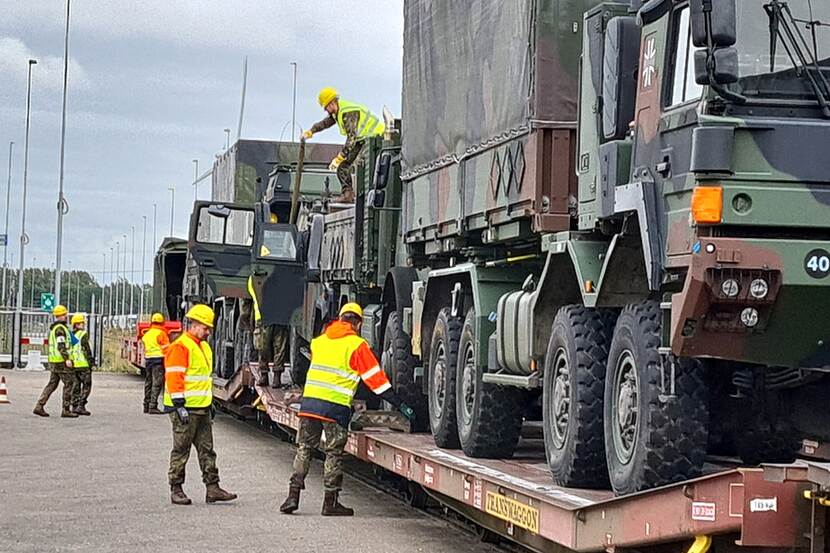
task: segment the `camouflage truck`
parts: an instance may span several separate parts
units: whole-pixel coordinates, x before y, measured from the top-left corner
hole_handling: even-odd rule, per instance
[[[304,275],[302,260],[298,258],[296,226],[289,224],[290,196],[282,187],[292,183],[293,163],[298,157],[298,143],[240,140],[215,161],[212,176],[212,200],[195,202],[189,228],[188,253],[184,283],[184,299],[189,304],[200,302],[212,305],[216,313],[216,328],[212,336],[216,361],[214,370],[220,384],[234,375],[240,366],[251,359],[254,323],[252,305],[247,286],[249,276],[253,275],[253,285],[261,297],[278,297],[279,301],[263,303],[261,311],[263,325],[287,325],[302,302]],[[338,153],[336,145],[316,144],[304,151],[310,163],[326,163]],[[265,199],[266,189],[271,189],[271,195]],[[309,186],[313,186],[316,180],[309,178]],[[271,214],[276,215],[277,222],[272,222]]]
[[[431,430],[439,447],[459,447],[472,457],[508,457],[516,449],[524,421],[541,412],[547,460],[556,483],[568,486],[607,487],[621,495],[700,475],[708,452],[738,455],[747,463],[791,460],[802,438],[826,440],[829,428],[821,404],[829,389],[825,374],[830,358],[830,157],[821,152],[830,138],[830,4],[800,0],[602,2],[585,0],[446,3],[405,1],[401,205],[400,238],[380,233],[405,277],[399,286],[357,254],[352,267],[334,264],[345,275],[371,275],[349,293],[368,299],[366,329],[376,348],[394,344],[383,366],[394,382],[422,382]],[[325,217],[332,234],[323,253],[338,261],[341,243],[360,240],[371,227],[364,220],[390,182],[375,178],[355,209],[355,225],[337,232],[339,213]],[[332,304],[342,303],[343,286],[336,286],[326,283]]]
[[[162,313],[166,320],[181,320],[183,313],[182,309],[183,295],[182,285],[184,278],[187,254],[187,241],[172,237],[168,237],[163,239],[154,259],[152,311]]]

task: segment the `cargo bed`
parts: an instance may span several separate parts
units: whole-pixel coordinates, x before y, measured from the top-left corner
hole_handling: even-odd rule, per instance
[[[446,505],[485,528],[537,551],[556,551],[556,545],[575,551],[601,551],[621,547],[638,547],[674,542],[691,544],[696,536],[721,536],[724,544],[759,547],[810,547],[810,537],[820,525],[822,533],[827,510],[816,502],[804,499],[803,492],[830,480],[828,465],[819,462],[757,468],[730,468],[719,465],[712,466],[713,473],[701,478],[617,499],[611,492],[565,488],[553,485],[541,448],[531,440],[524,441],[514,458],[507,460],[470,459],[460,451],[438,449],[429,434],[405,434],[389,431],[367,431],[350,433],[347,452],[363,461],[374,464],[419,485]],[[258,407],[280,426],[296,430],[298,423],[296,405],[286,405],[286,391],[258,386]]]

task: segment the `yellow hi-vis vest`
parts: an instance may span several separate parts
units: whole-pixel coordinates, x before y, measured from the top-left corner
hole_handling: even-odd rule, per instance
[[[48,363],[64,363],[65,360],[58,348],[57,331],[59,328],[63,330],[64,334],[64,340],[69,340],[70,334],[68,327],[63,322],[52,326],[49,333],[48,340]],[[70,348],[70,343],[64,342],[68,352]]]
[[[253,307],[255,319],[257,323],[261,320],[261,313],[259,307],[259,303],[255,291],[253,284],[253,279],[252,275],[248,277],[247,286],[248,292],[251,297],[253,301]]]
[[[359,335],[348,335],[333,339],[323,334],[311,341],[311,364],[307,374],[306,382],[303,392],[303,398],[317,399],[346,407],[351,408],[356,391],[361,378],[357,371],[351,368],[350,363],[351,356],[364,341]]]
[[[212,371],[213,353],[208,343],[204,340],[198,343],[185,332],[171,344],[171,348],[177,343],[186,346],[188,350],[189,367],[165,366],[165,372],[184,372],[184,390],[185,408],[208,408],[212,403]],[[171,395],[165,383],[163,399],[163,404],[168,407],[173,407],[173,395],[180,397],[179,393]]]
[[[90,367],[89,361],[86,357],[82,344],[82,340],[87,334],[87,330],[80,330],[74,333],[76,342],[71,349],[71,356],[73,363],[73,367],[76,369],[85,369]]]
[[[358,111],[360,115],[356,135],[357,139],[360,140],[370,137],[383,135],[385,128],[385,124],[364,105],[342,100],[338,100],[339,108],[336,119],[338,124],[339,129],[342,135],[347,135],[343,122],[343,116],[347,113]]]
[[[141,339],[144,346],[145,358],[162,358],[164,355],[161,347],[158,342],[158,336],[164,332],[162,328],[151,326],[144,334]]]

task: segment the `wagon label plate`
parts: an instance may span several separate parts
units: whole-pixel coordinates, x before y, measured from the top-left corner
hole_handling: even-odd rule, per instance
[[[716,504],[708,502],[693,502],[691,508],[691,519],[698,521],[710,521],[712,522],[716,520]]]
[[[540,514],[538,509],[516,500],[512,499],[500,494],[488,491],[486,495],[486,500],[485,511],[491,515],[537,534],[539,531],[539,524]]]

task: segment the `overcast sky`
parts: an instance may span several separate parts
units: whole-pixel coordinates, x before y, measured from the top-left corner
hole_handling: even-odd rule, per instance
[[[71,206],[64,229],[64,268],[85,268],[100,277],[106,252],[109,269],[109,247],[136,226],[136,269],[140,267],[143,215],[148,217],[147,280],[151,280],[153,202],[158,205],[157,244],[169,233],[171,200],[168,186],[176,185],[175,235],[184,236],[193,197],[193,159],[199,158],[202,173],[225,146],[224,127],[236,130],[240,104],[243,56],[248,56],[248,89],[242,137],[277,139],[290,137],[292,69],[288,62],[298,61],[297,121],[305,128],[323,116],[315,98],[321,86],[335,86],[346,96],[379,111],[383,105],[400,114],[402,26],[402,0],[141,0],[72,0],[65,176],[65,194]],[[50,266],[55,260],[65,0],[0,0],[0,198],[0,234],[5,220],[8,142],[14,140],[8,258],[18,265],[23,163],[27,60],[35,57],[29,161],[27,229],[31,242],[26,251],[27,265]],[[330,130],[314,140],[339,141],[339,132]],[[208,179],[200,187],[200,199],[210,196]]]

